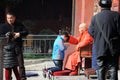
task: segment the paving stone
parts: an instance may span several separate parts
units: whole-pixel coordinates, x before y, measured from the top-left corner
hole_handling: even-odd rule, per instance
[[[27,62],[30,64],[28,65],[29,64],[25,65],[26,71],[27,72],[33,72],[38,73],[38,76],[35,76],[27,77],[27,80],[50,80],[48,78],[44,78],[42,74],[42,67],[43,69],[46,65],[46,67],[50,67],[54,66],[53,62],[51,60],[49,61],[44,61],[40,63],[41,62],[37,61],[39,62],[35,61],[37,63],[34,63],[34,61],[30,62],[29,63],[27,60],[24,62]],[[80,75],[78,76],[54,76],[54,80],[88,80],[84,75],[83,73],[85,72],[81,71],[80,70]],[[91,75],[89,80],[97,80],[96,78],[92,78],[97,75]],[[118,77],[119,79],[117,80],[120,80],[120,69],[118,72]],[[11,80],[16,80],[15,76],[13,75],[15,74],[12,74],[12,78],[14,78]],[[31,61],[30,59],[29,61]],[[3,80],[5,80],[4,78]]]

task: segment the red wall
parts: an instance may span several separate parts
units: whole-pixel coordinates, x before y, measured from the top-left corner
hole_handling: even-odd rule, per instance
[[[112,9],[114,11],[119,11],[120,10],[119,7],[120,9],[119,4],[119,0],[113,0]]]
[[[94,0],[75,0],[75,21],[74,25],[75,23],[74,28],[74,36],[77,36],[75,37],[79,36],[79,33],[78,28],[79,24],[83,23],[83,22],[87,23],[87,27],[89,25],[92,15],[93,17],[94,4]],[[65,58],[64,62],[66,62],[66,59],[68,54],[73,52],[75,47],[75,45],[70,45],[66,51],[65,54]]]
[[[75,36],[78,36],[79,34],[78,28],[79,24],[84,22],[87,23],[87,27],[89,25],[91,18],[93,14],[94,6],[94,0],[76,0],[76,4],[75,17],[75,24],[74,29],[75,27],[74,32]]]

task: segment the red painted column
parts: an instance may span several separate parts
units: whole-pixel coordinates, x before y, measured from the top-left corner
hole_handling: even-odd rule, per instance
[[[82,17],[83,13],[82,10],[83,12],[83,4],[84,6],[83,2],[82,4],[83,0],[75,0],[75,19],[74,23],[75,21],[74,25],[75,23],[74,28],[74,35],[77,36],[79,35],[78,27],[82,20],[83,16]]]
[[[74,31],[72,32],[74,32],[74,36],[77,36],[75,37],[79,36],[78,26],[82,23],[84,22],[87,23],[87,27],[89,25],[92,15],[93,17],[94,7],[94,0],[77,0],[73,1],[75,2],[74,6],[75,8],[74,12],[75,10],[74,14],[75,12],[74,19],[76,21],[73,21],[74,23],[73,22],[74,26],[73,27]],[[75,48],[75,45],[70,45],[66,51],[65,54],[64,64],[66,61],[66,59],[68,55],[69,54],[73,52]]]
[[[112,4],[113,2],[112,6],[112,10],[115,11],[120,11],[120,4],[119,6],[120,2],[119,0],[113,0]]]
[[[76,6],[75,11],[75,21],[74,32],[75,36],[78,36],[79,34],[78,28],[79,24],[84,23],[82,22],[87,23],[87,27],[89,25],[92,15],[93,17],[94,5],[94,0],[76,0],[75,4],[76,2],[75,8]]]

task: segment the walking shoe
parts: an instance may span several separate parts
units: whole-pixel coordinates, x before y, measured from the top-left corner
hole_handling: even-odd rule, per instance
[[[12,80],[12,77],[9,79]]]
[[[43,69],[42,72],[44,73],[42,73],[44,78],[46,78],[47,69]]]
[[[52,80],[52,77],[50,72],[48,72],[48,79],[51,80]]]
[[[106,78],[109,79],[110,79],[110,73],[111,72],[107,71]]]

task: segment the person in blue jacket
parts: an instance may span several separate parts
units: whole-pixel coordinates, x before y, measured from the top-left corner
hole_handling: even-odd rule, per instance
[[[50,73],[51,74],[56,71],[61,71],[62,69],[64,56],[64,52],[67,48],[68,47],[63,44],[69,40],[69,33],[67,32],[62,32],[60,36],[59,34],[54,42],[53,48],[52,57],[53,62],[55,65],[55,67],[48,68],[48,69],[44,69],[43,72],[43,76],[46,77],[46,70],[47,70],[48,74],[48,78]]]

